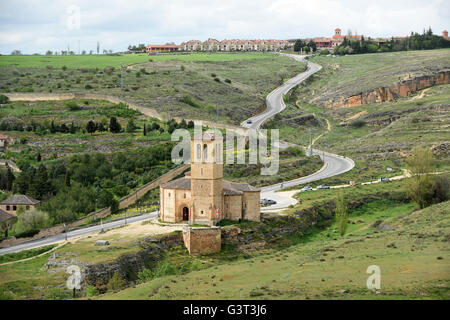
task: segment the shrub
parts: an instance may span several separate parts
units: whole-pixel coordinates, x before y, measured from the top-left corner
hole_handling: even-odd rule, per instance
[[[9,102],[9,98],[8,97],[4,95],[0,95],[0,104],[5,104]]]
[[[301,157],[299,156],[305,156],[305,151],[302,149],[298,147],[289,147],[287,150],[289,153],[295,156]]]
[[[350,123],[349,125],[354,128],[360,128],[362,127],[366,124],[364,120],[362,120],[358,119],[360,120],[355,120],[351,122]]]
[[[66,107],[70,108],[69,109],[69,110],[74,111],[79,110],[81,109],[75,101],[69,101],[65,103]]]
[[[91,85],[87,84],[85,85],[85,89],[87,89],[88,90],[93,88]]]
[[[144,268],[142,271],[138,273],[139,282],[144,282],[149,281],[155,278],[164,276],[169,275],[173,275],[178,274],[181,272],[179,270],[167,261],[160,261],[154,269],[152,270]]]
[[[219,78],[215,77],[217,78],[214,78],[214,82],[215,81],[220,83],[221,82]]]
[[[185,69],[185,67],[183,65],[180,67],[181,71],[184,71]]]
[[[115,291],[119,290],[123,288],[125,284],[123,279],[121,278],[117,272],[115,272],[108,282],[107,286],[108,290]]]
[[[231,84],[231,80],[229,79],[225,79],[225,82],[229,84]]]
[[[106,66],[103,70],[104,73],[108,75],[110,75],[114,72],[115,68],[111,66]]]
[[[191,95],[187,94],[183,94],[181,100],[183,102],[194,107],[201,107],[201,106],[198,102],[193,99]]]
[[[216,74],[215,73],[211,73],[211,77],[215,78],[216,76]]]
[[[95,296],[99,294],[99,292],[95,286],[89,285],[86,289],[86,293],[87,297],[91,297]]]
[[[62,70],[65,71],[67,70],[67,66],[63,65],[65,66],[62,66]]]

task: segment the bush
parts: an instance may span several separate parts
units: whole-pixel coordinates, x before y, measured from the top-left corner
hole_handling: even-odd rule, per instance
[[[211,77],[215,78],[216,76],[216,74],[215,73],[211,73]]]
[[[117,272],[114,273],[114,274],[108,282],[107,286],[108,290],[115,291],[122,289],[125,285],[125,283],[123,279],[121,278]]]
[[[154,269],[152,270],[144,268],[141,272],[138,273],[139,282],[144,282],[149,281],[155,278],[164,276],[168,275],[172,275],[179,274],[180,272],[177,268],[172,265],[167,261],[160,261]]]
[[[202,106],[196,101],[188,94],[183,94],[181,100],[183,102],[187,104],[197,108],[198,108]]]
[[[106,66],[103,70],[104,73],[108,75],[110,75],[114,72],[115,68],[111,66]]]
[[[214,78],[214,82],[215,81],[220,83],[221,82],[219,78],[215,77],[217,78]]]
[[[351,122],[350,123],[349,125],[354,128],[360,128],[364,126],[366,124],[364,120],[355,120]]]
[[[66,107],[70,108],[69,109],[69,110],[74,111],[79,110],[81,109],[75,101],[69,101],[65,103]]]
[[[91,297],[95,296],[99,294],[99,292],[95,286],[89,285],[86,289],[86,293],[87,297]]]
[[[225,79],[225,82],[229,84],[231,84],[231,80],[229,79]]]
[[[9,98],[8,97],[4,95],[0,95],[0,104],[5,104],[9,102]]]
[[[305,156],[305,151],[302,149],[298,147],[290,147],[287,149],[287,153],[288,152],[293,155],[298,157]]]
[[[90,90],[88,89],[93,89],[93,88],[90,84],[86,84],[85,87],[85,89]]]

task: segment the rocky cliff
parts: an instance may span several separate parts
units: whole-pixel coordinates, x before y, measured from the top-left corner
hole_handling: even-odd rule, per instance
[[[387,86],[378,87],[378,88],[346,97],[341,97],[329,100],[324,104],[328,107],[334,109],[357,106],[365,104],[378,103],[388,101],[407,96],[416,91],[436,85],[443,84],[450,84],[450,70],[445,70],[434,74],[418,76],[411,79],[403,80],[401,82]]]

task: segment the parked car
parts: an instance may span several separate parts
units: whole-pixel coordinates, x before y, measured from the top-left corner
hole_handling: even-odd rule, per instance
[[[319,189],[330,189],[330,186],[326,185],[320,185],[316,188]]]
[[[252,122],[252,120],[248,120],[247,123],[247,124],[251,124]]]
[[[276,204],[276,201],[269,199],[264,198],[260,200],[260,204],[267,205],[271,205]]]
[[[379,181],[382,182],[386,182],[390,181],[390,179],[386,177],[383,177],[379,178]]]
[[[349,185],[351,186],[355,186],[357,184],[356,181],[352,180],[349,180]]]
[[[310,186],[306,186],[304,187],[301,189],[300,188],[300,192],[310,191],[314,189]]]

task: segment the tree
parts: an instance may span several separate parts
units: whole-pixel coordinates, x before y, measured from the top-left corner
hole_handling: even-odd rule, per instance
[[[346,205],[343,193],[339,192],[337,198],[335,201],[336,208],[335,211],[335,216],[338,230],[340,235],[343,236],[345,233],[347,227],[348,215],[347,205]]]
[[[21,51],[19,50],[13,50],[11,53],[11,55],[22,55]]]
[[[37,162],[40,162],[41,160],[41,156],[40,152],[38,153],[36,158]]]
[[[143,135],[146,136],[146,124],[144,124],[143,127]]]
[[[49,219],[48,214],[34,208],[33,209],[27,210],[18,214],[18,220],[14,227],[15,233],[21,233],[33,230],[38,230],[48,225]]]
[[[6,186],[5,186],[7,191],[11,191],[13,186],[13,183],[15,179],[14,173],[13,175],[11,168],[8,165],[6,175]]]
[[[51,50],[47,50],[46,53],[46,55],[53,55],[53,52]]]
[[[296,41],[294,45],[294,52],[299,52],[304,45],[302,41],[299,39],[297,40]]]
[[[136,127],[133,119],[129,119],[127,123],[126,130],[129,133],[131,133],[135,131]]]
[[[88,133],[92,134],[91,135],[96,131],[97,127],[95,123],[91,120],[86,124],[86,129]]]
[[[97,40],[97,46],[96,49],[98,55],[100,51],[100,44]]]
[[[113,133],[119,133],[121,130],[121,126],[119,122],[117,121],[116,117],[111,117],[110,120],[110,125],[109,123],[110,131]]]
[[[317,48],[315,42],[312,40],[311,39],[308,43],[308,47],[313,49],[314,53],[315,52]]]
[[[410,156],[406,161],[408,171],[409,171],[411,178],[405,180],[406,185],[410,198],[419,205],[421,209],[425,207],[426,203],[425,199],[427,195],[431,190],[432,182],[429,175],[434,171],[432,167],[433,161],[433,154],[431,149],[418,146],[413,149]]]
[[[68,170],[66,170],[65,177],[65,185],[68,187],[72,186],[71,185],[70,175],[70,171]]]

